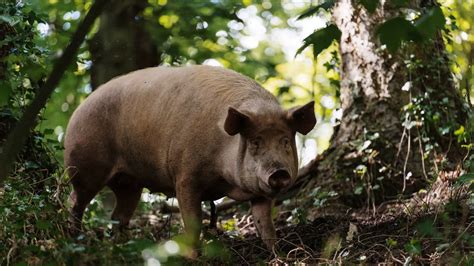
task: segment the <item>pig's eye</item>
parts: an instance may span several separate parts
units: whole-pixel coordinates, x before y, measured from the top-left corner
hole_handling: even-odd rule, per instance
[[[261,146],[263,141],[262,140],[261,138],[256,138],[251,140],[250,139],[250,144],[252,148],[257,149]]]
[[[281,139],[281,144],[285,146],[285,147],[290,145],[290,140],[286,137],[285,137]]]
[[[287,150],[291,149],[290,140],[289,138],[285,137],[281,139],[280,142],[283,147]]]

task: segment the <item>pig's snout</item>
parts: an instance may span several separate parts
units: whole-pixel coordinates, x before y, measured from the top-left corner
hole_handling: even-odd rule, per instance
[[[273,190],[278,191],[288,187],[291,183],[291,177],[288,171],[281,169],[280,169],[271,174],[268,180],[270,186]]]

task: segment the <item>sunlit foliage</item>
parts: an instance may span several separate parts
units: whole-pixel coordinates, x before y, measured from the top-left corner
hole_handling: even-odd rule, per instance
[[[459,85],[468,100],[469,99],[472,103],[474,100],[474,68],[473,70],[474,57],[474,1],[470,0],[448,0],[445,4],[449,16],[447,22],[452,28],[451,38],[447,41],[447,50],[453,54],[455,63],[453,67],[459,82]]]

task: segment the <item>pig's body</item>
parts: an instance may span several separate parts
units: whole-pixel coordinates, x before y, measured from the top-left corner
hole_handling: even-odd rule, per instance
[[[251,178],[249,171],[263,171],[258,166],[248,167],[244,163],[247,147],[238,131],[245,123],[239,120],[247,115],[230,120],[232,107],[250,116],[255,116],[254,123],[260,125],[271,134],[272,129],[288,131],[287,112],[282,110],[275,98],[253,81],[235,72],[215,67],[196,66],[180,68],[151,68],[138,71],[116,78],[100,87],[75,111],[68,126],[65,142],[65,164],[69,169],[74,187],[73,197],[74,203],[73,216],[80,221],[87,203],[105,186],[109,186],[116,194],[117,204],[112,217],[124,224],[128,223],[139,200],[142,188],[146,187],[153,192],[162,192],[170,196],[177,196],[186,229],[195,237],[200,224],[200,201],[213,200],[226,196],[239,200],[253,200],[254,216],[261,216],[263,227],[257,226],[263,238],[275,238],[274,230],[270,215],[271,201],[267,198],[275,194],[267,179],[278,169],[285,173],[283,178],[280,173],[275,179],[295,178],[297,170],[297,160],[294,148],[294,129],[291,144],[292,151],[284,154],[281,164],[278,159],[270,160],[264,178]],[[277,183],[282,187],[290,185],[285,179],[285,185]],[[274,240],[265,241],[269,246]]]

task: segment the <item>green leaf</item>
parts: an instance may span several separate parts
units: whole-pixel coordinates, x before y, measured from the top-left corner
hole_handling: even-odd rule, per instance
[[[463,135],[465,131],[465,129],[463,125],[461,125],[458,129],[454,131],[454,135],[457,136]]]
[[[80,253],[85,251],[86,250],[84,246],[80,244],[74,243],[68,243],[66,247],[68,250],[69,251],[73,253]]]
[[[129,248],[134,250],[141,251],[145,249],[155,245],[156,244],[154,241],[147,239],[141,238],[143,239],[137,239],[128,241],[128,242],[124,244]]]
[[[49,135],[54,133],[54,129],[48,128],[44,130],[43,133],[45,135]]]
[[[386,239],[386,244],[391,248],[395,247],[397,245],[397,241],[391,238],[387,238],[389,239]]]
[[[385,22],[381,24],[377,30],[376,35],[378,36],[381,43],[387,46],[387,49],[392,53],[396,51],[401,45],[403,41],[408,41],[412,40],[415,41],[420,40],[421,37],[414,25],[402,17],[395,17],[397,18],[390,19]]]
[[[217,258],[228,257],[228,252],[226,249],[225,245],[221,242],[217,240],[211,240],[206,243],[205,244],[203,250],[203,254],[205,257],[212,258]]]
[[[41,167],[35,162],[31,161],[25,161],[24,165],[26,169],[37,169]]]
[[[8,102],[8,100],[12,91],[7,81],[3,80],[4,81],[0,81],[0,107],[7,104]]]
[[[14,20],[13,17],[4,15],[0,15],[0,21],[10,24],[13,24]]]
[[[424,220],[417,224],[416,227],[419,233],[423,236],[428,236],[438,238],[440,237],[440,234],[435,226],[433,225],[434,221],[430,219],[424,219]]]
[[[377,34],[382,44],[386,45],[388,50],[393,53],[400,47],[403,41],[418,41],[425,40],[434,36],[437,31],[443,28],[446,22],[444,15],[440,7],[436,6],[428,10],[428,11],[415,21],[414,26],[412,23],[401,17],[397,17],[386,21],[377,29]]]
[[[51,222],[47,220],[37,220],[36,223],[36,227],[41,230],[45,230],[51,227]]]
[[[313,45],[314,57],[317,57],[322,51],[330,46],[334,40],[340,41],[341,32],[336,25],[330,24],[324,28],[317,30],[303,40],[303,45],[298,49],[297,54],[301,53],[304,49],[310,45]]]
[[[451,244],[449,243],[444,243],[437,245],[436,249],[434,249],[438,252],[441,252],[445,250],[450,247]]]
[[[426,38],[431,38],[440,30],[445,26],[446,20],[444,15],[440,7],[437,6],[432,8],[415,21],[415,26],[418,31]]]
[[[458,186],[466,185],[471,183],[472,185],[474,182],[474,173],[468,173],[459,177],[455,184],[455,186],[460,187]]]
[[[297,19],[298,20],[313,16],[314,15],[321,9],[327,10],[331,9],[334,5],[335,4],[335,0],[328,0],[324,2],[323,3],[316,6],[312,7],[309,8],[300,15]]]
[[[376,10],[379,0],[359,0],[359,3],[365,7],[370,13],[372,13]]]
[[[421,243],[417,240],[413,239],[409,242],[411,243],[407,243],[404,245],[405,251],[413,255],[417,255],[421,254]]]

